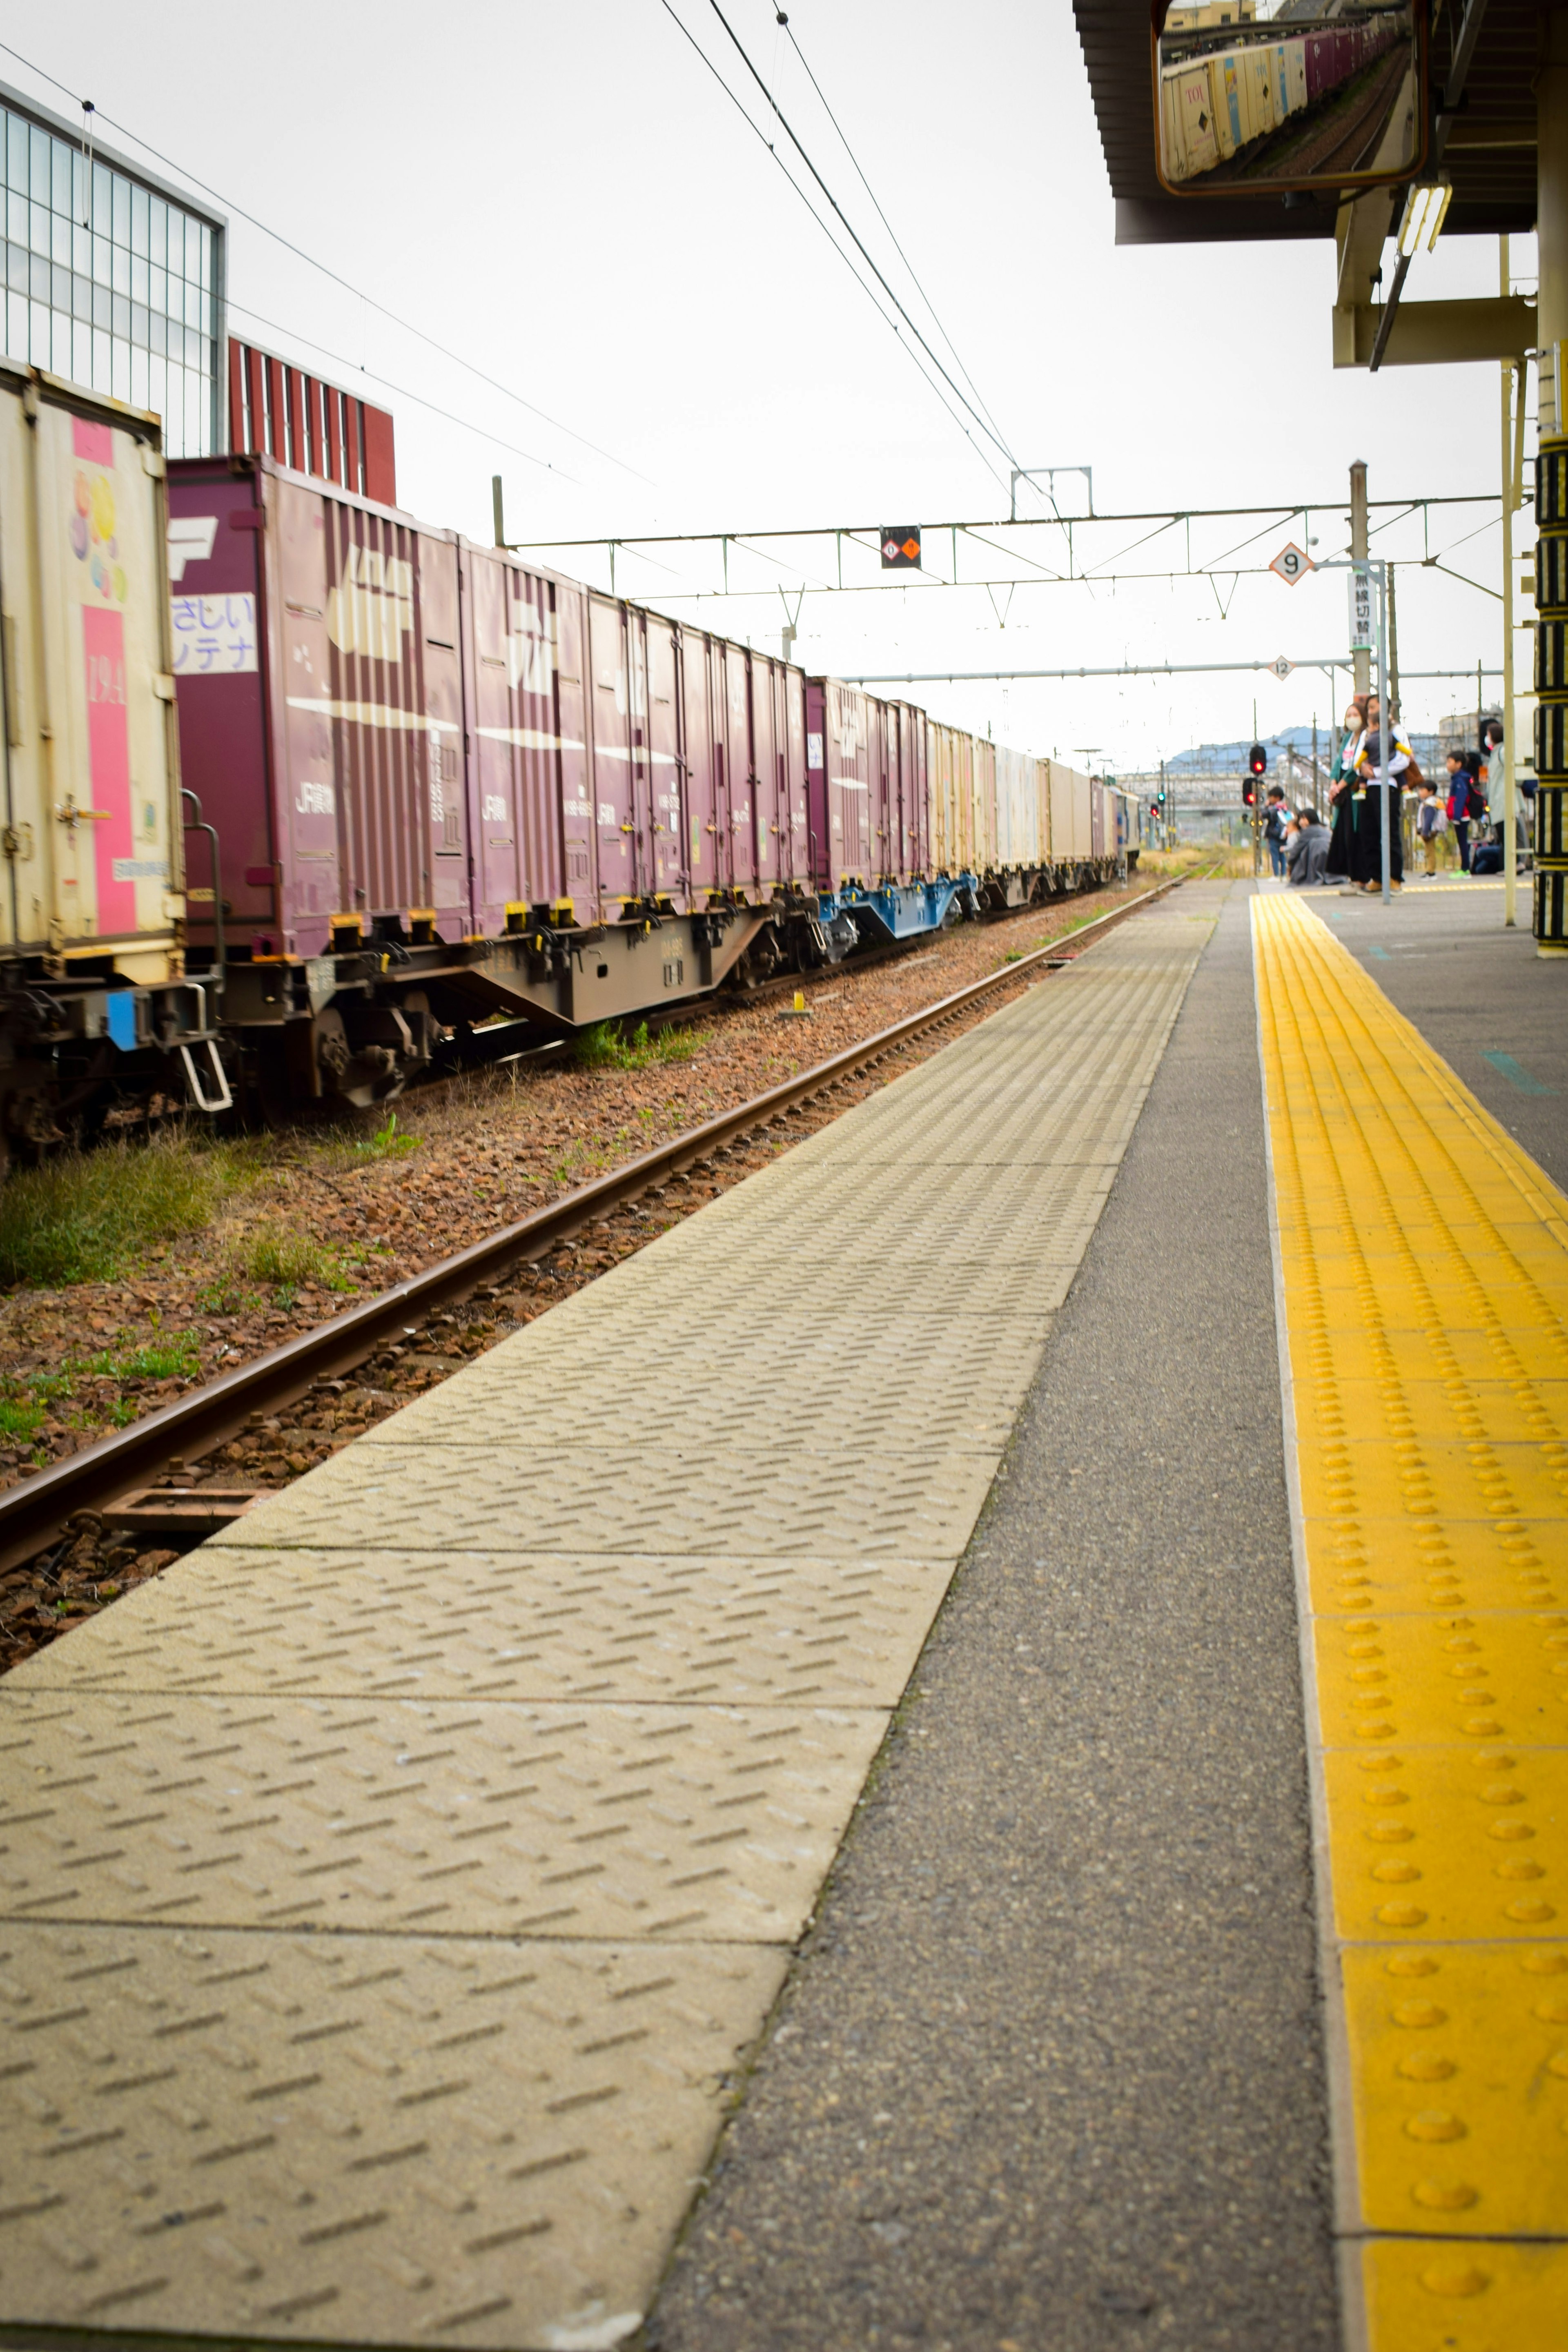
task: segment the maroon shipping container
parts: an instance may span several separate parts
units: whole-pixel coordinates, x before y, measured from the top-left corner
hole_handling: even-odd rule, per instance
[[[395,512],[288,475],[262,457],[182,461],[169,469],[182,772],[219,832],[231,933],[258,954],[320,955],[339,930],[393,916],[429,919],[460,935],[469,928],[468,843],[465,802],[458,540]]]
[[[804,674],[786,665],[547,573],[257,455],[181,462],[169,474],[179,712],[184,770],[221,843],[230,1023],[258,1032],[304,1018],[322,1032],[317,1055],[289,1038],[289,1087],[374,1097],[422,1060],[439,1028],[500,1013],[574,1024],[622,1014],[714,987],[749,950],[758,974],[778,967],[792,923],[812,953]],[[196,961],[216,952],[216,927],[199,898],[190,910]],[[309,981],[263,982],[261,966],[310,967]]]

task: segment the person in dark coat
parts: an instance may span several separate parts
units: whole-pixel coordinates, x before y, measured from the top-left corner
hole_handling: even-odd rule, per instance
[[[1309,807],[1300,812],[1286,846],[1289,884],[1294,887],[1322,883],[1330,845],[1330,833],[1315,808]]]
[[[1447,756],[1448,788],[1446,810],[1457,844],[1461,869],[1468,873],[1470,866],[1471,776],[1465,753],[1451,751]]]
[[[1368,697],[1357,697],[1344,710],[1344,735],[1331,769],[1330,796],[1331,835],[1324,874],[1327,879],[1349,880],[1353,873],[1355,766],[1364,741]]]
[[[1352,875],[1363,891],[1381,891],[1383,872],[1381,802],[1385,790],[1389,799],[1389,878],[1392,890],[1403,887],[1403,789],[1398,779],[1411,763],[1410,750],[1391,722],[1388,732],[1388,775],[1385,781],[1380,773],[1381,736],[1379,699],[1375,693],[1368,697],[1365,730],[1356,766],[1360,789],[1354,810],[1355,835]]]

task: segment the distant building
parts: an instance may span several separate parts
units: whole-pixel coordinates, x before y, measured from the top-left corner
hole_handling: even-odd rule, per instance
[[[267,352],[231,338],[228,344],[228,446],[232,451],[268,455],[292,469],[327,480],[385,505],[396,505],[394,422],[390,414]]]
[[[1256,0],[1199,0],[1199,5],[1171,7],[1166,16],[1164,29],[1169,32],[1215,27],[1256,21]]]
[[[8,88],[0,87],[0,168],[5,182],[5,235],[0,248],[5,280],[4,352],[13,363],[37,367],[163,418],[164,446],[170,456],[205,456],[221,447],[225,422],[216,360],[224,331],[225,220],[220,215],[98,144],[90,128],[67,121]]]

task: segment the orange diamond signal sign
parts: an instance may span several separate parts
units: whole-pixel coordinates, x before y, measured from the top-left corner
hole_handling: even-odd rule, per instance
[[[884,527],[880,536],[881,564],[883,569],[921,568],[921,530],[916,526]]]

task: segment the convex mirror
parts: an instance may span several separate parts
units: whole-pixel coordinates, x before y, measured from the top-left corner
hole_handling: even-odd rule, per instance
[[[1321,190],[1337,192],[1408,178],[1425,162],[1427,130],[1425,9],[1402,0],[1175,0],[1166,8],[1156,5],[1153,57],[1157,165],[1162,184],[1173,194],[1215,195]]]

